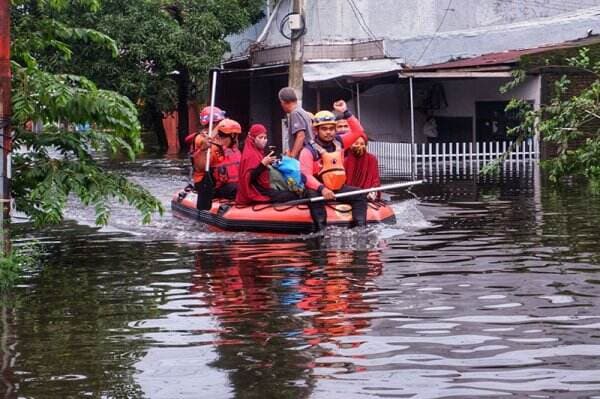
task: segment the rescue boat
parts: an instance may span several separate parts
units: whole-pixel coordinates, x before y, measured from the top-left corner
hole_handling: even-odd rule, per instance
[[[211,210],[196,210],[197,193],[190,191],[180,190],[174,194],[171,204],[174,214],[194,219],[212,226],[218,230],[281,233],[308,233],[312,232],[313,222],[307,204],[296,205],[274,204],[257,204],[249,206],[239,205],[232,201],[217,199],[213,200]],[[396,224],[396,219],[393,210],[382,201],[368,201],[367,224]],[[328,226],[348,227],[352,224],[351,206],[346,204],[332,202],[326,204]]]

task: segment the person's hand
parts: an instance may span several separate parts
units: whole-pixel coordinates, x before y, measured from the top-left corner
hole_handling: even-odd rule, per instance
[[[278,157],[274,156],[274,152],[270,152],[269,154],[264,157],[261,161],[261,163],[265,166],[271,165],[271,164],[277,160],[277,158]]]
[[[367,195],[367,199],[372,201],[376,200],[377,196],[377,192],[369,192]]]
[[[332,201],[330,200],[335,200],[335,195],[333,191],[325,187],[325,188],[322,189],[321,194],[325,199],[325,200]]]
[[[344,113],[347,109],[347,105],[345,101],[343,100],[337,100],[333,105],[334,110],[340,113]]]

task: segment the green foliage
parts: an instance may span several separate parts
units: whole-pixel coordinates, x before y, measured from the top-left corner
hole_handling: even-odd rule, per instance
[[[52,0],[45,2],[21,2],[12,8],[13,26],[13,126],[15,130],[13,155],[12,159],[14,172],[12,188],[18,209],[28,214],[36,224],[61,222],[63,209],[69,195],[75,195],[85,204],[95,207],[97,224],[106,224],[109,216],[110,201],[114,199],[131,204],[140,211],[144,222],[149,222],[152,212],[163,212],[162,204],[146,190],[117,174],[105,171],[92,155],[97,151],[125,154],[130,160],[144,148],[140,139],[140,125],[135,105],[126,97],[111,91],[99,89],[91,80],[79,75],[51,72],[74,56],[71,41],[76,41],[86,48],[99,45],[113,55],[117,54],[115,42],[106,35],[91,29],[72,28],[51,18],[52,12],[64,11],[71,1]],[[43,122],[43,133],[34,133],[24,128],[29,121]],[[86,133],[74,132],[71,125],[89,123],[94,127]],[[74,3],[94,9],[100,4],[96,1],[83,0]]]
[[[221,62],[224,53],[230,48],[224,37],[242,29],[261,16],[262,0],[180,0],[174,1],[152,0],[104,0],[97,12],[91,12],[84,7],[70,7],[55,15],[64,23],[70,25],[77,24],[106,34],[115,40],[119,54],[118,62],[111,57],[106,47],[102,50],[79,44],[72,48],[77,49],[70,60],[54,63],[63,71],[87,76],[103,87],[123,93],[137,105],[146,128],[151,128],[149,112],[174,110],[178,100],[177,79],[185,75],[173,75],[173,71],[185,71],[190,98],[202,101],[206,99],[208,70]],[[50,53],[46,57],[55,61]]]
[[[24,268],[32,268],[39,260],[40,249],[38,243],[33,242],[31,243],[14,248],[7,254],[0,254],[0,292],[4,292],[11,288],[20,276]]]
[[[594,79],[593,83],[575,95],[569,93],[571,83],[565,74],[554,83],[552,98],[549,103],[542,105],[539,110],[534,110],[529,103],[521,100],[511,100],[506,111],[518,111],[522,123],[508,131],[519,140],[534,136],[538,131],[543,140],[557,147],[557,152],[551,159],[544,161],[543,165],[548,172],[551,181],[556,182],[566,176],[585,177],[593,186],[600,182],[600,131],[597,126],[600,121],[600,53],[583,47],[576,55],[559,59],[555,57],[544,64],[552,67],[591,75]],[[505,89],[509,89],[517,85],[524,75],[522,70]],[[533,65],[531,59],[528,65]],[[577,142],[577,146],[572,145]]]

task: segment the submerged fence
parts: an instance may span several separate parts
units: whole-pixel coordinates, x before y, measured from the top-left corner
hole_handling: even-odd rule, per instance
[[[429,143],[420,143],[413,146],[409,143],[398,143],[371,141],[369,145],[369,151],[378,157],[380,172],[381,176],[408,176],[412,175],[424,177],[452,175],[470,175],[479,173],[482,167],[500,158],[510,149],[511,151],[502,162],[502,168],[509,171],[513,170],[518,171],[539,158],[539,152],[536,140],[529,140],[519,143],[508,141],[481,142]]]

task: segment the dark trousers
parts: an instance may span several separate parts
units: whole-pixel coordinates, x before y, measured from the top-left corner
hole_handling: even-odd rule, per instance
[[[220,187],[215,189],[215,193],[214,197],[217,198],[222,198],[231,200],[235,200],[236,195],[238,187],[238,183],[226,183]]]
[[[366,226],[367,222],[367,198],[365,193],[358,195],[336,199],[336,202],[344,203],[351,205],[353,221],[354,226]],[[318,229],[323,228],[327,223],[327,215],[324,201],[321,201],[312,203],[311,212],[315,224]],[[335,191],[336,194],[341,193],[359,190],[359,188],[345,185],[340,189]],[[316,197],[321,196],[321,194],[313,190],[308,190],[307,195],[310,197]]]
[[[283,190],[263,189],[259,191],[264,195],[270,198],[270,203],[282,203],[299,199],[301,197],[297,194],[291,191]]]

